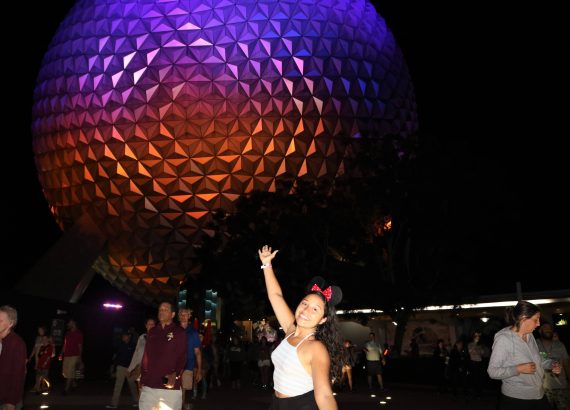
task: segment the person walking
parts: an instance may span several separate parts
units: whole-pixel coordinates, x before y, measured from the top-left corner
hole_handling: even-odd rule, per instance
[[[76,378],[76,370],[83,365],[82,360],[83,341],[84,341],[82,332],[78,329],[76,321],[74,319],[70,319],[67,324],[67,331],[64,338],[64,343],[60,359],[63,360],[62,369],[63,376],[66,380],[65,386],[63,394],[65,395],[77,387]]]
[[[36,374],[34,387],[32,391],[38,394],[46,390],[42,389],[42,385],[45,385],[48,391],[50,386],[49,377],[49,372],[51,361],[55,354],[53,341],[51,337],[45,334],[42,337],[41,343],[36,355],[35,366],[35,370]]]
[[[193,390],[197,389],[197,383],[201,380],[202,374],[201,370],[202,366],[202,356],[200,346],[199,332],[194,327],[191,322],[192,310],[188,308],[181,308],[178,312],[178,316],[180,327],[186,332],[186,341],[187,345],[185,366],[181,377],[182,393],[182,404],[183,410],[189,410],[194,407],[191,400],[193,397]]]
[[[152,410],[165,407],[178,410],[182,407],[181,377],[186,361],[187,342],[185,330],[173,321],[175,315],[174,304],[168,301],[160,303],[158,310],[159,325],[149,330],[146,340],[146,344],[141,367],[141,383],[142,387],[139,402],[139,410]]]
[[[372,389],[373,377],[375,375],[380,389],[384,389],[382,374],[385,361],[382,352],[382,347],[376,341],[374,332],[369,332],[369,341],[365,345],[363,349],[366,356],[367,380],[369,389]]]
[[[343,343],[342,369],[342,373],[340,383],[342,389],[343,384],[346,378],[348,385],[349,389],[352,393],[353,389],[353,379],[352,370],[356,363],[354,349],[353,345],[351,340],[346,339]]]
[[[145,326],[146,332],[138,337],[137,343],[132,357],[128,369],[128,377],[136,381],[137,383],[139,398],[142,387],[140,383],[141,371],[141,366],[145,348],[147,335],[150,330],[151,329],[156,326],[156,319],[152,318],[148,318],[145,322]]]
[[[114,355],[115,375],[115,382],[114,389],[110,405],[107,405],[106,408],[117,408],[119,404],[121,394],[125,380],[126,380],[129,387],[133,403],[138,403],[138,392],[134,377],[129,377],[129,372],[128,368],[131,362],[135,349],[135,345],[131,342],[132,333],[126,331],[121,334],[121,340]]]

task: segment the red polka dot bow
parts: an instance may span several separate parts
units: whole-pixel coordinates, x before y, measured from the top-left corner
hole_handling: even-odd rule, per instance
[[[321,290],[319,286],[316,284],[314,284],[311,289],[311,291],[317,291],[321,293],[325,298],[327,302],[330,301],[332,295],[332,291],[331,286],[323,290]]]

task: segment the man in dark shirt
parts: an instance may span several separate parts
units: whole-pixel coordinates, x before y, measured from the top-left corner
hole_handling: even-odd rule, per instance
[[[138,403],[138,391],[134,379],[128,376],[128,370],[135,348],[135,347],[131,341],[131,333],[127,331],[122,333],[120,342],[114,357],[114,363],[116,367],[115,375],[116,379],[115,383],[114,392],[112,397],[111,404],[106,406],[106,408],[117,408],[119,403],[120,398],[125,379],[126,379],[129,386],[132,398],[134,403]]]
[[[174,306],[171,302],[163,302],[159,305],[158,314],[159,324],[148,332],[141,370],[141,382],[142,388],[139,403],[139,410],[150,410],[160,407],[162,403],[172,409],[180,409],[182,405],[181,376],[186,362],[187,340],[185,331],[172,321],[175,315]]]
[[[19,335],[12,331],[13,327],[17,324],[17,312],[13,307],[5,305],[0,308],[0,408],[7,410],[14,410],[18,404],[22,402],[26,370],[26,363],[27,359],[26,344]]]

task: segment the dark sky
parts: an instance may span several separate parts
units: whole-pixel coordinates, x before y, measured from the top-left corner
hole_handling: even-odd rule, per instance
[[[489,2],[433,2],[400,0],[378,1],[373,2],[393,32],[406,58],[416,91],[421,131],[426,146],[437,153],[440,193],[450,198],[450,220],[446,222],[455,227],[457,235],[477,238],[469,252],[488,293],[513,291],[515,280],[522,280],[524,290],[540,290],[568,287],[570,280],[554,281],[545,279],[565,271],[567,263],[562,257],[567,251],[557,237],[566,235],[561,198],[565,185],[562,172],[564,135],[557,128],[558,118],[563,118],[555,102],[561,87],[562,70],[560,61],[563,48],[555,30],[556,25],[548,20],[557,11],[545,9],[498,6]],[[4,136],[4,196],[3,274],[8,278],[7,283],[26,272],[61,235],[50,213],[37,179],[31,146],[30,122],[33,90],[41,59],[58,25],[74,1],[11,4],[13,16],[22,17],[22,27],[37,37],[34,41],[19,41],[17,32],[4,34],[9,43],[4,50],[4,60],[11,75],[5,79],[4,98],[14,103],[3,119],[9,131]]]

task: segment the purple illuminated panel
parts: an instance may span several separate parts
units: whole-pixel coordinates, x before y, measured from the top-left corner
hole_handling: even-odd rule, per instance
[[[35,88],[33,114],[33,144],[40,181],[55,218],[65,231],[85,212],[100,225],[108,240],[107,254],[98,259],[94,267],[116,286],[147,302],[171,295],[186,275],[198,273],[192,245],[200,239],[214,209],[232,211],[234,200],[253,189],[274,191],[276,179],[291,179],[333,177],[343,172],[345,149],[341,136],[395,134],[404,139],[418,128],[414,94],[404,59],[385,23],[368,1],[127,1],[88,1],[79,1],[62,23],[46,54]]]

